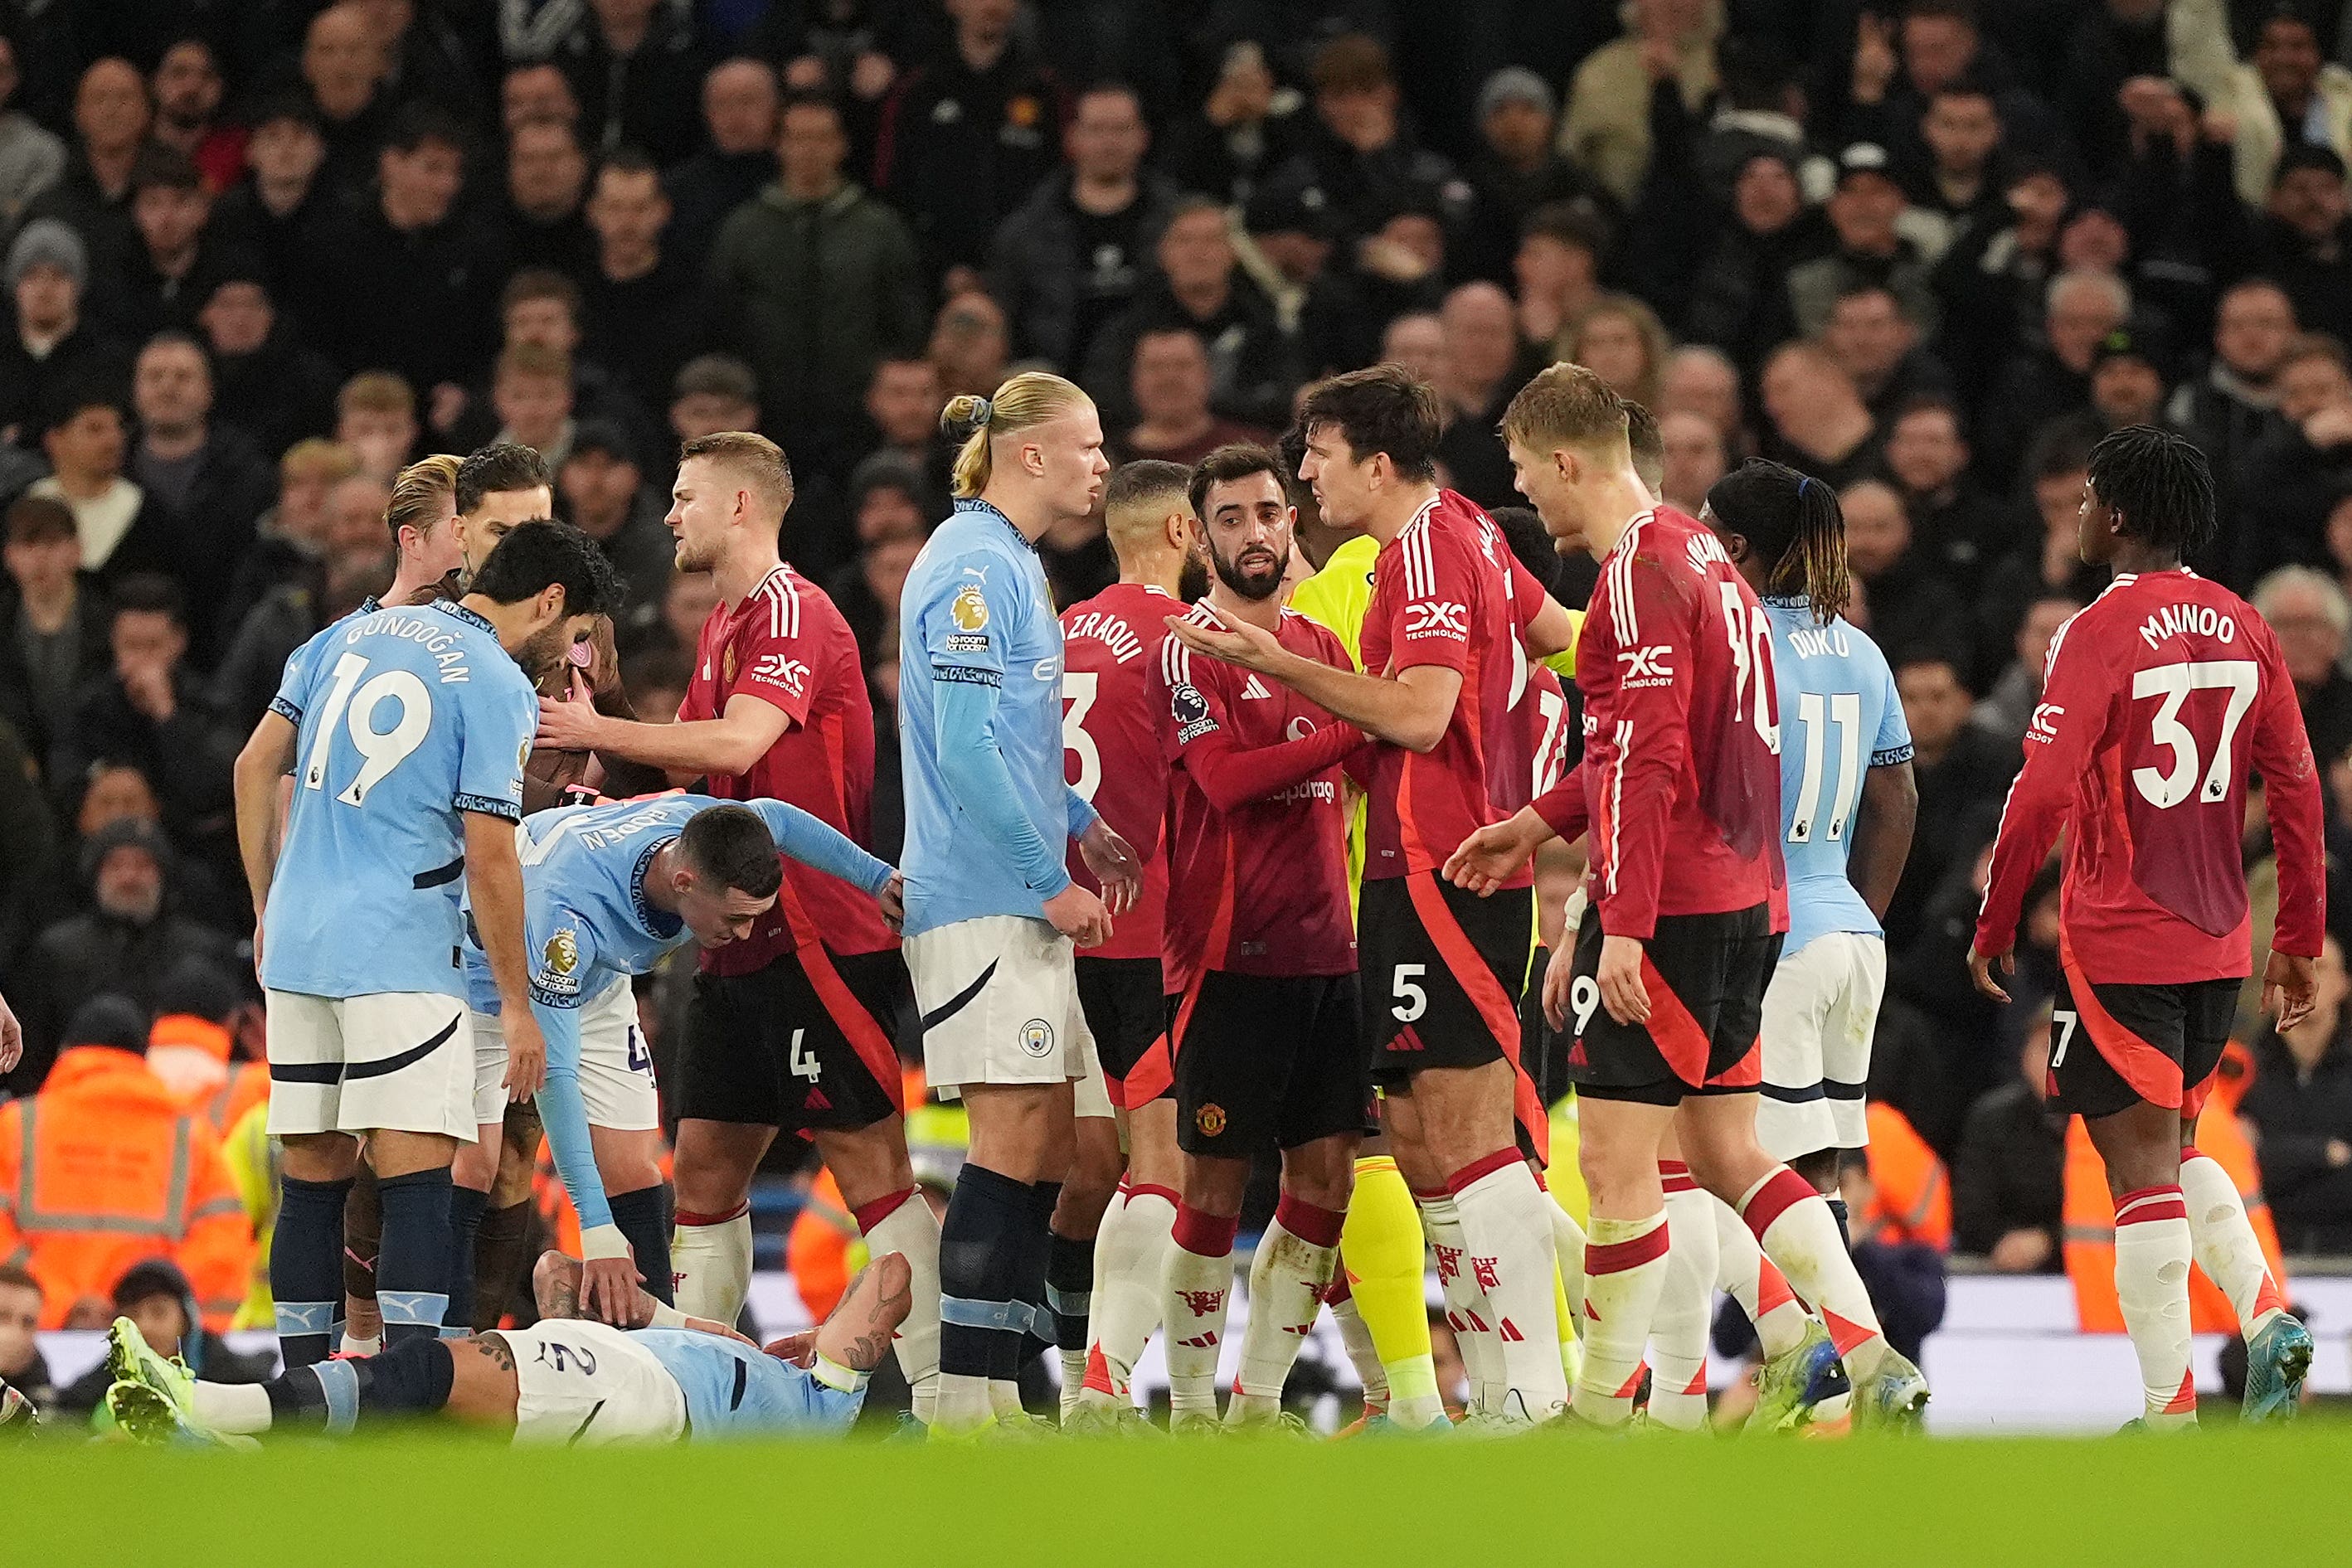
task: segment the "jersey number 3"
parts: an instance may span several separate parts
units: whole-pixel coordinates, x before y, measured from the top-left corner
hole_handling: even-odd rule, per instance
[[[334,799],[353,807],[362,806],[369,792],[422,744],[431,727],[433,698],[421,677],[407,669],[388,669],[361,683],[370,663],[362,654],[347,652],[337,661],[302,777],[305,789],[322,789],[331,758],[332,738],[339,723],[346,723],[350,739],[362,759],[357,774]],[[387,703],[397,704],[397,714],[387,730],[375,728],[376,712]]]
[[[1062,727],[1065,748],[1077,758],[1077,777],[1069,785],[1084,800],[1091,803],[1102,779],[1101,754],[1094,739],[1084,727],[1085,720],[1098,695],[1099,675],[1096,673],[1065,670],[1063,680],[1064,716]]]

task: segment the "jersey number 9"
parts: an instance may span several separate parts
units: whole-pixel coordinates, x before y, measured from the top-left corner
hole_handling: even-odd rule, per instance
[[[361,654],[345,652],[336,664],[303,775],[303,787],[315,790],[323,788],[331,758],[332,738],[339,723],[344,723],[362,762],[356,775],[334,799],[354,807],[362,806],[369,792],[422,744],[432,725],[432,697],[424,681],[411,671],[396,668],[384,671],[360,684],[369,662]],[[374,728],[376,711],[387,702],[398,704],[398,712],[389,729]]]

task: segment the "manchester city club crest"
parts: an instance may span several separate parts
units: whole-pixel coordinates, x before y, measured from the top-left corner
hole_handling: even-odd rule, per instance
[[[1023,1027],[1019,1038],[1021,1049],[1032,1058],[1042,1060],[1050,1054],[1054,1047],[1055,1032],[1052,1025],[1040,1019],[1033,1019]]]

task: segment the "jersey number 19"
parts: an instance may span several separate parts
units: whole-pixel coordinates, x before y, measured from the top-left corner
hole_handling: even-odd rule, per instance
[[[304,788],[321,789],[327,774],[333,734],[341,722],[362,761],[358,773],[334,799],[353,808],[362,806],[369,792],[422,744],[431,727],[432,695],[421,677],[410,671],[394,667],[361,682],[370,662],[360,653],[345,652],[337,662],[303,774]],[[388,701],[398,704],[398,714],[388,730],[374,727],[376,711]]]

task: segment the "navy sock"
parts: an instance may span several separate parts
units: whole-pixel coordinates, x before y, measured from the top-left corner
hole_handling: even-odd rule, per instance
[[[614,1222],[629,1243],[636,1265],[643,1275],[643,1288],[664,1304],[673,1304],[673,1280],[669,1253],[669,1227],[667,1216],[667,1186],[658,1184],[607,1197]]]
[[[1090,1295],[1096,1244],[1093,1239],[1073,1239],[1052,1235],[1045,1280],[1045,1297],[1054,1320],[1060,1350],[1084,1352],[1089,1345]]]
[[[1032,1218],[1029,1185],[968,1162],[961,1169],[941,1229],[940,1269],[942,1293],[940,1370],[948,1375],[991,1376],[1000,1342],[1006,1343],[1005,1358],[1016,1357],[1028,1302],[1015,1293],[1024,1234]]]
[[[1842,1241],[1849,1253],[1853,1249],[1850,1229],[1848,1207],[1843,1197],[1830,1195],[1825,1200],[1836,1222]]]
[[[453,1184],[450,1195],[451,1247],[447,1280],[447,1304],[442,1321],[442,1337],[461,1338],[473,1333],[473,1311],[475,1301],[475,1248],[488,1200],[488,1193]]]
[[[454,1359],[449,1345],[436,1339],[413,1336],[376,1356],[328,1362],[291,1370],[267,1385],[274,1427],[311,1427],[334,1436],[348,1433],[364,1421],[370,1425],[436,1414],[446,1407],[454,1384]]]
[[[1030,1216],[1016,1265],[1019,1270],[1013,1300],[1026,1305],[1030,1318],[1020,1338],[1009,1347],[1000,1347],[1001,1361],[992,1366],[992,1376],[1017,1380],[1021,1368],[1058,1343],[1054,1320],[1046,1297],[1046,1275],[1052,1240],[1049,1224],[1058,1202],[1062,1183],[1040,1182],[1030,1187]]]
[[[332,1352],[332,1328],[342,1301],[343,1207],[352,1181],[311,1182],[289,1176],[283,1178],[281,1197],[272,1239],[269,1270],[282,1355],[288,1368],[308,1366],[325,1360]]]
[[[443,1166],[394,1177],[379,1177],[378,1186],[382,1218],[382,1239],[377,1266],[377,1298],[383,1319],[387,1351],[411,1338],[436,1338],[448,1308],[452,1259],[452,1183],[449,1168]]]
[[[527,1199],[486,1212],[479,1227],[474,1256],[474,1320],[494,1325],[503,1320],[518,1294],[516,1287],[525,1271],[533,1205]]]

